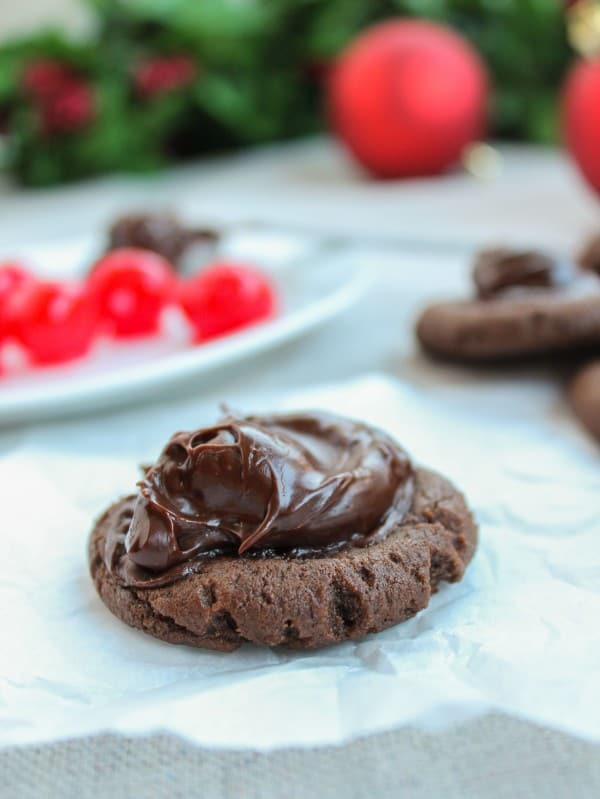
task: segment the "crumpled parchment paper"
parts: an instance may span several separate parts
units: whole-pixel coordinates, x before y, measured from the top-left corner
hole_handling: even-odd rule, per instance
[[[480,547],[461,584],[444,586],[427,609],[408,622],[362,640],[304,654],[245,646],[231,655],[166,645],[124,625],[109,613],[97,597],[87,570],[86,539],[94,516],[114,498],[133,489],[139,463],[154,458],[171,432],[213,421],[219,409],[197,403],[135,410],[97,421],[85,419],[0,434],[0,485],[2,489],[2,536],[0,584],[3,630],[0,652],[0,744],[39,742],[109,730],[143,733],[163,728],[205,745],[270,748],[282,745],[336,743],[360,734],[408,724],[435,728],[493,708],[600,741],[600,458],[595,446],[557,406],[557,387],[524,382],[462,387],[459,381],[441,382],[434,392],[373,376],[292,395],[264,396],[231,403],[245,412],[289,408],[326,408],[370,421],[393,433],[418,462],[444,473],[464,491],[480,522]]]

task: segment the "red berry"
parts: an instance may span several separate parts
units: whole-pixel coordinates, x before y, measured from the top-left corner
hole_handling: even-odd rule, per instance
[[[16,262],[5,262],[0,264],[0,341],[12,334],[15,298],[20,291],[34,282],[35,278],[20,264]]]
[[[72,82],[74,78],[73,73],[69,66],[59,61],[49,59],[45,60],[34,60],[26,65],[22,78],[22,85],[26,92],[39,98],[54,94]]]
[[[42,129],[45,134],[66,133],[79,130],[91,121],[95,112],[95,96],[89,85],[81,80],[73,80],[60,88],[55,92],[43,98],[39,109]]]
[[[56,282],[35,282],[18,293],[15,303],[15,334],[27,351],[32,361],[41,365],[59,363],[83,356],[90,348],[97,330],[98,310],[95,300],[84,288],[76,284],[64,284]]]
[[[459,159],[464,146],[482,135],[486,116],[487,82],[485,70],[475,50],[456,33],[440,25],[419,20],[400,19],[381,23],[361,34],[340,57],[328,86],[328,100],[332,121],[340,137],[359,162],[376,175],[387,178],[438,173]]]
[[[156,253],[147,250],[132,248],[124,248],[111,251],[96,264],[89,277],[90,289],[98,301],[103,320],[107,323],[113,335],[117,337],[126,337],[148,335],[158,331],[163,310],[172,300],[176,283],[174,273],[168,261]]]
[[[196,341],[204,341],[231,332],[272,316],[275,309],[275,296],[271,284],[263,274],[253,268],[228,262],[216,262],[192,278],[184,282],[180,288],[180,304],[193,326]]]
[[[148,98],[163,93],[169,92],[187,85],[192,82],[196,74],[196,65],[190,57],[183,55],[178,56],[162,57],[154,58],[140,64],[137,68],[134,75],[134,82],[137,90],[140,95]]]

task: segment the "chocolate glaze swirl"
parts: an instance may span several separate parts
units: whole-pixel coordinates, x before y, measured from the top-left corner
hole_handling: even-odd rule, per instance
[[[252,556],[283,552],[293,556],[314,555],[349,546],[364,546],[382,539],[403,519],[412,504],[413,468],[405,452],[387,435],[363,424],[322,413],[236,418],[230,415],[215,426],[172,436],[155,465],[148,469],[141,483],[128,531],[115,529],[106,549],[106,565],[126,583],[141,586],[163,585],[201,567],[203,558],[217,554]]]

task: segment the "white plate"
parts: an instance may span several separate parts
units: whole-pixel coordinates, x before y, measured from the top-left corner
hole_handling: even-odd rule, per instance
[[[281,304],[279,315],[274,319],[207,344],[192,347],[175,334],[136,343],[117,344],[101,342],[89,356],[75,363],[59,367],[32,371],[0,379],[0,425],[100,409],[112,405],[125,404],[152,396],[169,386],[274,347],[301,335],[344,310],[362,294],[368,282],[365,270],[353,259],[350,247],[333,246],[309,236],[278,231],[245,231],[241,229],[229,233],[221,246],[221,252],[259,264],[268,273],[275,284]],[[80,273],[99,249],[99,241],[88,238],[32,246],[13,254],[32,263],[41,274],[65,277]]]

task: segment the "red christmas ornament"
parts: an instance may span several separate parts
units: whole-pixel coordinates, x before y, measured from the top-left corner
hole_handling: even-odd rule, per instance
[[[134,84],[139,94],[145,98],[149,98],[184,87],[193,81],[197,72],[195,63],[189,56],[181,55],[182,56],[158,57],[142,63],[138,66],[134,74]]]
[[[569,9],[567,18],[569,39],[574,48],[585,57],[575,63],[567,77],[563,90],[562,102],[563,128],[566,145],[583,175],[595,190],[600,194],[600,3],[589,0],[579,0]]]
[[[578,61],[568,75],[563,94],[563,126],[567,146],[584,176],[596,191],[600,192],[600,58]]]
[[[430,22],[402,19],[382,23],[366,31],[341,55],[329,82],[328,101],[333,125],[342,140],[360,163],[377,176],[389,178],[440,173],[456,161],[466,145],[482,136],[485,128],[488,83],[484,66],[474,49],[454,31]]]

